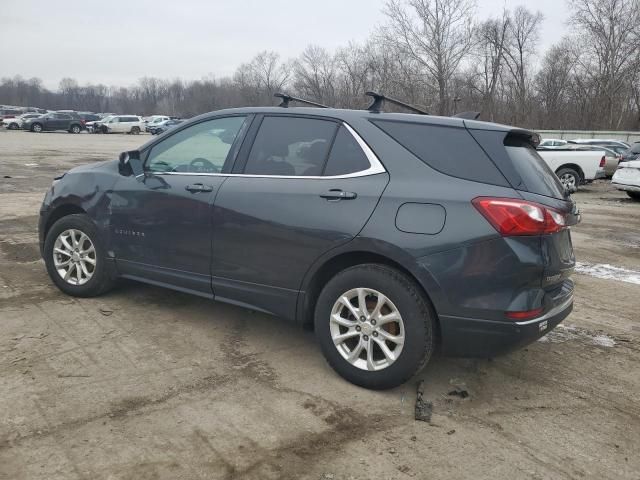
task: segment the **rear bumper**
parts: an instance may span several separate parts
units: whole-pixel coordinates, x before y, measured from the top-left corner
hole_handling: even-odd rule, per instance
[[[528,345],[548,333],[570,314],[573,308],[573,294],[542,316],[532,320],[520,322],[498,321],[485,320],[448,316],[440,316],[440,322],[443,353],[447,355],[469,357],[492,357]]]

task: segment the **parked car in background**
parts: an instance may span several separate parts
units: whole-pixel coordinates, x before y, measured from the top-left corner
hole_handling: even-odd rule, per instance
[[[184,120],[178,119],[172,119],[161,122],[156,126],[148,127],[148,131],[152,134],[157,135],[161,134],[170,129],[184,122]]]
[[[5,120],[3,119],[14,118],[23,114],[24,112],[21,110],[14,108],[4,108],[0,109],[0,119]]]
[[[640,142],[637,142],[632,145],[624,152],[621,155],[620,162],[626,162],[636,160],[638,160],[640,156]]]
[[[558,139],[542,139],[542,140],[539,145],[539,147],[552,148],[556,148],[565,146],[568,142],[566,140]]]
[[[624,191],[632,198],[640,201],[640,160],[631,161],[620,163],[619,167],[614,174],[612,178],[612,185],[618,189]]]
[[[595,151],[571,148],[565,148],[561,149],[557,148],[538,148],[538,153],[549,167],[555,172],[564,187],[571,192],[576,191],[580,185],[591,182],[596,179],[605,177],[606,156],[604,151]]]
[[[90,112],[78,112],[79,117],[84,121],[85,125],[90,122],[94,122],[95,121],[100,120],[100,116],[97,114]]]
[[[607,146],[586,145],[584,146],[579,146],[578,150],[585,150],[600,151],[604,152],[605,156],[605,164],[603,168],[605,173],[606,177],[610,178],[615,172],[618,166],[621,157],[622,156],[612,149]]]
[[[574,284],[570,278],[575,264],[569,228],[580,220],[576,205],[532,146],[539,141],[535,133],[518,128],[461,119],[356,110],[269,107],[224,110],[197,116],[115,160],[78,167],[58,177],[43,199],[39,223],[41,253],[52,282],[66,294],[88,298],[106,292],[120,276],[262,311],[313,327],[322,351],[331,366],[349,381],[368,388],[386,389],[407,381],[426,364],[436,348],[446,354],[489,357],[531,343],[557,326],[572,310]]]
[[[39,113],[26,113],[16,117],[12,117],[1,120],[0,119],[0,123],[8,129],[16,130],[21,128],[22,123],[28,119],[41,117],[39,116],[43,115]]]
[[[30,118],[21,123],[21,128],[32,132],[53,131],[62,130],[67,131],[70,133],[80,133],[84,128],[84,121],[74,112],[65,113],[55,112],[48,113],[35,118]]]
[[[141,117],[133,115],[113,115],[96,122],[92,126],[93,133],[117,133],[138,134],[142,132],[144,124]]]
[[[154,116],[148,117],[146,121],[145,122],[145,131],[151,133],[152,133],[153,128],[154,129],[158,126],[163,122],[170,120],[169,116],[155,115]]]

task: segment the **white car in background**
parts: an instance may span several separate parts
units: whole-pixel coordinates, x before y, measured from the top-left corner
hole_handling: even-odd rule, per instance
[[[611,181],[613,186],[619,190],[624,191],[628,194],[628,196],[635,200],[640,200],[640,161],[636,160],[637,161],[622,162],[614,174]]]
[[[26,113],[16,117],[11,118],[7,118],[3,120],[0,120],[0,123],[6,127],[7,129],[11,129],[16,130],[21,128],[22,122],[28,119],[33,118],[37,118],[43,114],[37,113]]]
[[[114,115],[105,118],[91,125],[92,129],[95,133],[116,133],[139,134],[143,131],[144,123],[141,117],[134,115]]]
[[[163,122],[170,120],[170,116],[156,115],[145,118],[145,132],[151,132],[158,126]]]
[[[605,151],[584,150],[576,149],[567,146],[566,148],[538,147],[537,152],[547,164],[556,174],[565,188],[574,193],[580,185],[591,182],[596,179],[605,178],[606,175],[604,169],[606,162]]]

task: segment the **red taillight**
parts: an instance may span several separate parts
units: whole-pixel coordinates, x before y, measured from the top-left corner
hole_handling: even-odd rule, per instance
[[[599,166],[601,168],[605,167],[606,161],[606,160],[605,156],[602,156]]]
[[[502,236],[524,236],[548,234],[558,232],[566,226],[566,219],[565,215],[540,204],[523,200],[505,198],[477,197],[472,202],[475,207]]]
[[[543,307],[528,311],[517,311],[505,312],[507,318],[514,320],[528,320],[536,317],[543,312]]]

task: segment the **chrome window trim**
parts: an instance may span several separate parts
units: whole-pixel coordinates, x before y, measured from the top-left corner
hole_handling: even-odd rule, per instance
[[[329,176],[323,176],[271,175],[257,174],[211,173],[185,172],[146,172],[153,175],[174,175],[197,176],[232,177],[261,178],[296,179],[325,180],[329,180],[353,178],[368,176],[387,172],[378,158],[368,145],[364,141],[346,122],[340,122],[354,138],[367,157],[370,165],[368,169],[348,174]]]

